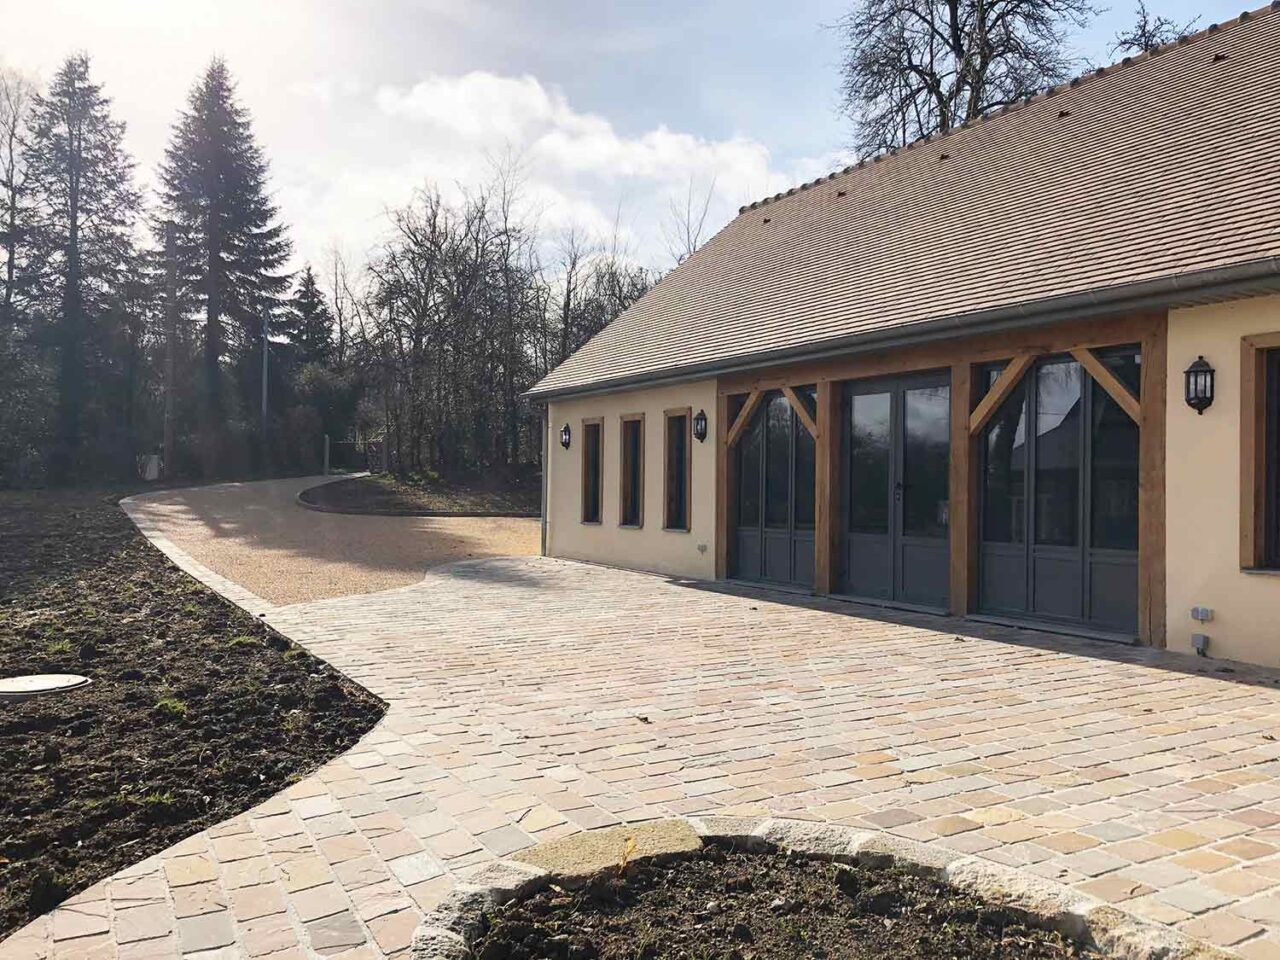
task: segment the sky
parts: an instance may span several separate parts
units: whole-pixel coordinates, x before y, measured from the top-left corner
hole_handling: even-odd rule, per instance
[[[849,7],[848,0],[447,0],[49,0],[15,3],[0,18],[0,63],[46,81],[69,52],[86,51],[126,133],[142,184],[151,186],[173,124],[194,82],[214,55],[225,57],[271,164],[271,189],[295,242],[295,263],[325,264],[335,248],[357,263],[387,235],[386,211],[408,203],[415,189],[433,184],[449,197],[485,181],[504,157],[518,161],[527,212],[551,238],[571,229],[602,244],[616,235],[633,258],[653,267],[670,267],[670,208],[712,193],[707,232],[720,228],[741,205],[830,171],[847,162],[851,125],[838,112],[839,37],[830,27]],[[1072,51],[1097,63],[1109,62],[1110,39],[1132,20],[1132,3],[1124,0],[1071,37]],[[1200,15],[1200,26],[1239,14],[1240,3],[1150,0],[1151,10],[1182,22]]]

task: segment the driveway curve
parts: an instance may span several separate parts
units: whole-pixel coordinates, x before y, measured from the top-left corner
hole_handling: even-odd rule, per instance
[[[232,483],[162,492],[134,497],[129,512],[150,536],[164,537],[195,560],[274,606],[373,592],[417,583],[431,567],[451,562],[497,556],[537,555],[540,551],[540,521],[526,518],[357,516],[314,511],[297,504],[298,493],[331,478],[311,477],[246,483]]]
[[[257,808],[107,879],[0,944],[4,960],[40,958],[358,960],[405,956],[420,918],[471,872],[532,843],[599,826],[701,812],[805,817],[883,831],[1019,867],[1257,960],[1280,957],[1280,692],[1276,673],[1170,654],[917,615],[693,583],[538,557],[474,559],[437,567],[406,587],[284,605],[268,603],[236,580],[255,566],[253,538],[243,538],[243,563],[208,553],[197,560],[143,517],[139,524],[169,556],[389,702],[387,716],[358,746]],[[244,485],[241,511],[267,511],[271,490]],[[253,525],[227,508],[228,523]]]

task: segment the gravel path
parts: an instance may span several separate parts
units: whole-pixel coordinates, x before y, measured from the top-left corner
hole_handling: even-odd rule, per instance
[[[540,546],[540,522],[532,518],[417,518],[339,515],[308,510],[296,502],[298,492],[325,480],[319,476],[186,489],[141,496],[134,503],[135,514],[199,562],[275,606],[386,590],[418,583],[430,568],[456,561],[501,556],[538,555]]]

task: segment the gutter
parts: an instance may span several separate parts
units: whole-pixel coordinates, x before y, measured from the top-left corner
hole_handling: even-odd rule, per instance
[[[681,367],[675,370],[642,373],[571,387],[526,391],[523,397],[538,402],[612,392],[640,385],[655,386],[708,378],[789,362],[817,360],[917,344],[961,335],[975,335],[1023,328],[1065,320],[1093,319],[1121,312],[1193,304],[1280,291],[1280,255],[1249,262],[1110,287],[919,322],[884,331],[859,334]]]

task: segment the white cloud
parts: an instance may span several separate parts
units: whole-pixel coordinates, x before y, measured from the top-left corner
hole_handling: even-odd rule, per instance
[[[391,126],[400,145],[412,148],[414,158],[400,168],[408,183],[429,180],[447,187],[450,181],[477,184],[489,174],[495,156],[509,153],[519,157],[525,174],[526,198],[539,212],[542,225],[557,228],[574,224],[596,234],[611,230],[622,204],[622,228],[636,255],[655,264],[666,260],[662,226],[674,198],[684,198],[691,182],[699,193],[714,183],[716,189],[707,226],[714,230],[728,220],[740,205],[794,183],[793,172],[776,169],[764,144],[744,136],[714,140],[660,126],[628,136],[607,118],[574,109],[563,94],[529,75],[507,76],[475,70],[458,76],[431,75],[407,87],[384,85],[374,93],[374,105]]]

